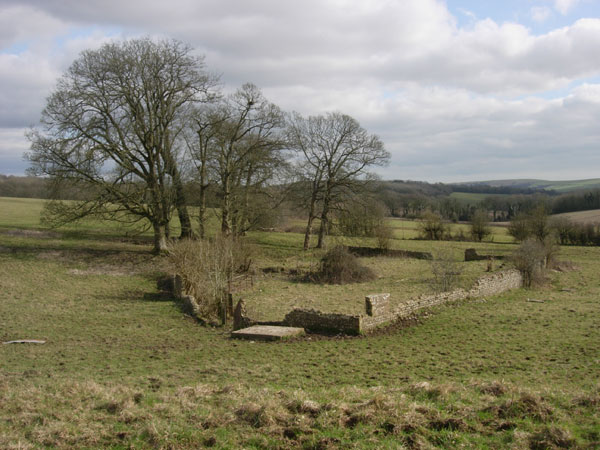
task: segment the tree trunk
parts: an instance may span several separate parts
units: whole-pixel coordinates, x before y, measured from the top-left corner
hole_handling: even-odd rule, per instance
[[[154,246],[153,253],[158,254],[165,253],[167,250],[166,227],[166,225],[157,223],[153,223],[154,235]]]
[[[310,214],[308,220],[305,232],[303,247],[303,250],[308,250],[310,246],[310,238],[312,230],[312,223],[314,219],[314,215]]]
[[[190,217],[186,203],[186,198],[183,183],[181,179],[180,173],[171,155],[169,153],[170,159],[171,173],[173,180],[175,191],[175,205],[177,209],[181,229],[179,239],[189,238],[193,238],[193,231]]]
[[[181,206],[177,206],[178,213],[181,229],[179,238],[182,239],[188,238],[189,239],[194,237],[191,221],[188,210],[185,204]]]
[[[206,212],[206,193],[208,188],[207,177],[206,161],[204,156],[201,161],[200,174],[200,200],[198,222],[199,220],[199,232],[200,238],[204,239],[206,234],[205,216]]]
[[[198,218],[199,226],[199,234],[200,238],[204,239],[206,234],[205,224],[206,204],[206,186],[201,184],[200,191],[200,197],[199,214]]]
[[[231,220],[230,215],[230,192],[224,192],[222,205],[221,210],[221,230],[222,234],[226,235],[230,235],[232,231],[230,221]]]
[[[321,221],[318,238],[317,248],[322,249],[325,245],[324,241],[325,235],[328,231],[328,223],[329,203],[329,199],[330,198],[326,197],[323,202],[323,208],[321,216]]]
[[[309,209],[309,215],[306,228],[305,233],[303,248],[304,250],[308,250],[310,245],[310,240],[312,229],[312,223],[315,217],[316,192],[314,189],[311,199]]]

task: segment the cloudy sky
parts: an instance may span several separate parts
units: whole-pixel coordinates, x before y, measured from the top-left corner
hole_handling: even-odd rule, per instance
[[[84,48],[96,48],[108,40],[143,36],[172,37],[187,42],[205,56],[208,69],[219,74],[226,89],[232,90],[247,81],[257,84],[269,99],[284,109],[308,115],[337,110],[355,117],[366,129],[379,135],[392,155],[391,165],[377,171],[384,179],[405,179],[448,182],[509,178],[574,179],[600,177],[600,0],[301,0],[0,0],[0,174],[23,174],[27,166],[22,155],[29,147],[23,131],[39,122],[40,112],[57,79]]]

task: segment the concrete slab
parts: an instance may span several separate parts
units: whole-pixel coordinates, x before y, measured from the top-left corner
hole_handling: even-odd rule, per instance
[[[280,340],[303,335],[305,334],[304,328],[260,325],[257,325],[231,332],[231,336],[234,338],[269,341],[276,340]]]

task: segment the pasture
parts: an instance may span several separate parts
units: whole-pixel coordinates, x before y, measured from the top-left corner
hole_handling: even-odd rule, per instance
[[[405,323],[369,335],[349,338],[312,336],[284,343],[264,343],[231,340],[227,329],[203,327],[184,314],[175,298],[157,291],[156,279],[167,270],[164,258],[151,255],[151,235],[124,232],[114,224],[91,220],[63,230],[47,230],[38,223],[42,200],[0,199],[0,341],[43,338],[46,344],[0,344],[0,448],[390,448],[597,448],[600,444],[600,286],[597,280],[599,247],[563,247],[559,259],[571,261],[577,270],[551,273],[544,287],[434,308]],[[252,232],[247,238],[256,248],[254,284],[235,294],[264,318],[277,318],[295,304],[330,311],[356,311],[367,293],[386,291],[398,300],[431,290],[431,272],[426,261],[385,258],[360,258],[380,276],[371,283],[341,286],[309,285],[286,275],[290,269],[303,269],[319,263],[320,250],[301,252],[302,235],[294,232]],[[459,261],[465,248],[474,247],[480,254],[508,255],[514,248],[504,228],[495,228],[493,243],[415,241],[415,222],[389,221],[395,230],[392,248],[435,252],[446,247]],[[466,286],[486,270],[483,261],[465,263],[460,283]],[[373,241],[331,237],[330,243],[373,245]],[[268,267],[284,267],[283,274],[262,273]],[[542,299],[544,303],[527,302],[527,298]]]

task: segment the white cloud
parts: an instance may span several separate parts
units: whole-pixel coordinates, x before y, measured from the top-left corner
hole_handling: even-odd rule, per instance
[[[29,144],[24,135],[26,128],[0,128],[0,173],[7,175],[22,175],[27,164],[23,159],[23,154],[29,149]]]
[[[538,36],[519,23],[472,19],[468,26],[460,28],[442,0],[403,1],[311,0],[304,2],[221,0],[173,0],[169,2],[77,0],[5,0],[0,14],[0,43],[5,49],[27,42],[26,50],[0,52],[0,127],[15,129],[35,123],[58,74],[62,73],[81,50],[98,46],[109,39],[147,34],[174,37],[190,43],[206,56],[207,68],[221,73],[229,90],[247,81],[256,82],[270,99],[285,109],[311,115],[337,109],[354,116],[371,131],[380,135],[393,155],[393,165],[383,173],[386,177],[436,180],[471,179],[485,173],[506,177],[533,170],[576,174],[581,166],[593,170],[599,157],[592,142],[600,137],[595,125],[600,120],[599,85],[580,83],[588,77],[599,76],[600,19],[581,19],[570,25]],[[564,98],[555,101],[532,96],[559,89],[565,90]],[[540,7],[531,9],[532,19],[547,20],[551,9]],[[555,2],[559,11],[569,11],[575,2]],[[9,152],[5,142],[0,152],[1,159]],[[577,158],[563,156],[568,148]]]
[[[565,15],[580,1],[578,0],[555,0],[554,3],[555,9],[561,13],[561,14]]]
[[[532,7],[531,9],[531,13],[530,13],[533,20],[538,23],[542,23],[546,21],[551,15],[552,14],[551,9],[545,6],[541,7]]]

